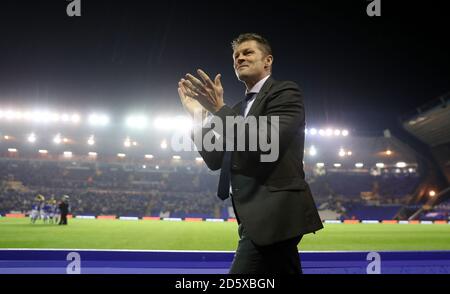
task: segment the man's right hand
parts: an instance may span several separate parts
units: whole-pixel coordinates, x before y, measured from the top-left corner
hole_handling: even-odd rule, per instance
[[[203,118],[201,119],[203,120],[207,115],[207,110],[195,99],[194,98],[196,94],[182,84],[186,81],[182,78],[178,84],[178,93],[182,104],[184,108],[191,116],[193,119],[195,116]]]

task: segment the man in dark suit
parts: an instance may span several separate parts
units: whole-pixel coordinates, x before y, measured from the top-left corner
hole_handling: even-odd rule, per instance
[[[294,82],[274,80],[271,76],[273,58],[271,48],[267,40],[256,34],[242,34],[232,42],[234,67],[237,78],[246,85],[246,99],[231,107],[224,104],[222,87],[219,73],[213,82],[204,71],[198,70],[199,79],[190,74],[180,80],[178,91],[183,106],[192,116],[201,115],[202,119],[209,112],[224,125],[223,131],[208,124],[194,128],[193,137],[196,146],[208,167],[213,170],[221,169],[218,194],[221,199],[225,199],[231,195],[232,202],[239,226],[238,233],[241,238],[229,273],[255,273],[296,274],[302,272],[297,247],[303,235],[319,230],[323,227],[308,185],[304,180],[303,161],[305,118],[303,98],[298,86]],[[253,133],[258,135],[262,125],[258,123],[255,131],[251,126],[236,131],[237,137],[232,131],[227,118],[234,118],[240,116],[268,119],[266,129],[274,130],[264,140],[278,146],[277,159],[270,161],[264,161],[261,156],[268,153],[261,148],[240,150],[236,151],[237,141],[244,136],[247,149]],[[232,141],[232,150],[212,150],[199,145],[196,135],[203,139],[214,129],[213,143],[219,140],[224,147],[227,141]]]

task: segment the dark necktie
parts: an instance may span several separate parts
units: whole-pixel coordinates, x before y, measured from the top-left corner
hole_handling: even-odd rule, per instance
[[[218,189],[218,197],[223,200],[227,199],[230,195],[231,168],[231,163],[232,151],[224,151],[224,154],[222,162],[220,175]],[[242,103],[241,111],[241,115],[245,116],[245,111],[248,101],[252,98],[255,93],[248,93]]]

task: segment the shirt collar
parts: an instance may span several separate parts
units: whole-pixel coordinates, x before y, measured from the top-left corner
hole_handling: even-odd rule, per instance
[[[259,93],[261,89],[266,81],[270,76],[270,74],[269,74],[254,85],[250,90],[246,90],[245,94],[253,93],[255,94]]]

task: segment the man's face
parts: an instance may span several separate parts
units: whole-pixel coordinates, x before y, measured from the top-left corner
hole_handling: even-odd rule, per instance
[[[246,82],[247,81],[258,81],[265,77],[266,75],[270,73],[270,68],[272,61],[272,55],[267,55],[261,50],[256,41],[250,40],[251,41],[246,41],[237,46],[233,53],[234,67],[236,75],[240,81]]]

